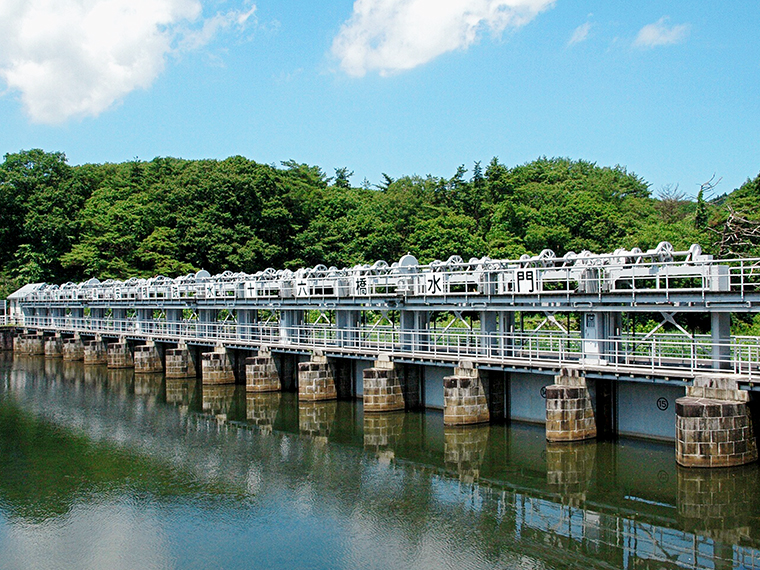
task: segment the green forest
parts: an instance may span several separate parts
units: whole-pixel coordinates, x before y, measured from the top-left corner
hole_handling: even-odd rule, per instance
[[[610,252],[620,247],[650,249],[665,239],[681,250],[699,242],[705,251],[722,256],[760,256],[760,175],[732,191],[718,195],[714,182],[708,180],[694,201],[672,186],[655,190],[644,180],[620,166],[608,167],[581,160],[542,157],[524,165],[506,166],[497,159],[456,168],[451,178],[412,175],[394,179],[384,173],[382,183],[351,187],[349,168],[337,168],[331,176],[319,167],[289,161],[276,165],[261,164],[237,155],[223,160],[188,160],[167,158],[111,164],[69,165],[64,154],[36,149],[6,154],[0,169],[0,298],[27,282],[61,283],[72,280],[182,275],[203,268],[214,274],[225,270],[253,272],[269,267],[290,269],[321,264],[343,267],[378,260],[395,261],[409,251],[423,263],[457,254],[466,259],[473,257],[512,258],[550,248],[559,256],[568,251]]]

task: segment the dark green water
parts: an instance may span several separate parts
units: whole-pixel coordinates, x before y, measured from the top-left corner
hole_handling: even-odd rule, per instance
[[[676,467],[672,446],[628,440],[577,445],[547,445],[541,426],[518,425],[444,429],[440,412],[364,416],[361,405],[349,402],[299,405],[292,394],[247,395],[238,387],[203,387],[194,381],[179,381],[40,358],[22,358],[0,353],[0,569],[160,569],[483,568],[760,568],[760,473],[757,466],[718,471],[684,470]]]

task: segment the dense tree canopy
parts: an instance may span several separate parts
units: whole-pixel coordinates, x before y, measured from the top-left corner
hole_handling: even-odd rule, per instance
[[[560,255],[568,251],[611,251],[619,247],[651,248],[664,239],[683,249],[696,241],[714,253],[760,255],[760,175],[732,193],[712,200],[702,195],[697,203],[678,198],[652,198],[648,183],[621,167],[601,167],[593,163],[562,158],[543,158],[511,168],[493,158],[484,169],[478,161],[470,170],[461,165],[451,178],[406,176],[394,179],[384,173],[381,185],[351,188],[349,168],[337,168],[332,179],[319,168],[287,160],[279,167],[257,163],[239,156],[220,161],[165,158],[116,164],[69,166],[64,155],[35,149],[6,155],[0,169],[0,296],[29,281],[62,282],[96,276],[101,279],[162,274],[173,276],[203,268],[213,273],[227,270],[251,272],[269,267],[296,267],[318,264],[344,266],[384,259],[391,262],[409,251],[424,262],[450,257],[513,257],[550,248]]]

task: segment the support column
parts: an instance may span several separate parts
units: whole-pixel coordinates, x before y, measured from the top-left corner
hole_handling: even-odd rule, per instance
[[[711,312],[711,334],[712,352],[713,368],[726,370],[731,368],[731,334],[730,327],[731,317],[730,313],[720,312]]]
[[[758,457],[756,440],[749,408],[749,392],[738,389],[737,380],[726,377],[699,376],[695,378],[693,386],[687,388],[685,397],[676,400],[676,462],[685,467],[723,467],[740,465],[756,461]]]
[[[284,309],[280,311],[280,342],[283,344],[294,344],[299,342],[299,332],[298,327],[303,326],[304,316],[304,310],[286,310]]]
[[[246,358],[245,365],[246,392],[275,392],[281,390],[281,383],[280,376],[270,350],[265,347],[261,347],[257,356]]]
[[[182,327],[183,311],[182,309],[166,309],[166,318],[168,333],[172,336],[178,336],[182,334],[181,327]]]
[[[187,345],[183,343],[179,343],[176,349],[168,349],[165,354],[166,366],[166,378],[195,378],[197,374],[196,352],[189,349]]]
[[[402,350],[412,352],[410,351],[427,350],[429,347],[429,334],[428,330],[429,322],[429,311],[416,311],[402,310],[400,313],[400,338]]]
[[[444,378],[444,425],[468,425],[488,422],[490,418],[486,393],[477,370],[472,361],[463,361],[455,368],[454,375]]]
[[[45,358],[61,358],[63,355],[63,341],[62,337],[58,334],[52,337],[48,337],[45,339],[44,348]]]
[[[363,407],[365,412],[388,412],[404,410],[405,406],[401,375],[388,355],[382,354],[375,360],[373,368],[363,369]]]
[[[136,374],[157,373],[163,372],[164,370],[160,349],[153,340],[148,340],[145,345],[136,346],[134,350],[134,365]]]
[[[237,338],[240,340],[247,341],[252,339],[253,335],[253,325],[255,321],[256,313],[256,309],[241,309],[243,308],[237,310]]]
[[[120,308],[112,308],[112,314],[114,327],[114,331],[119,332],[127,332],[128,328],[127,323],[127,313],[126,309]]]
[[[498,313],[491,311],[481,311],[479,314],[481,327],[480,331],[482,352],[483,356],[490,357],[495,356],[494,352],[498,350],[499,340],[497,333]]]
[[[620,337],[622,313],[588,313],[581,313],[581,327],[583,360],[588,363],[605,363],[616,357],[617,345],[610,340]]]
[[[107,346],[107,364],[109,369],[115,369],[130,368],[134,367],[134,359],[131,345],[124,337],[116,343],[109,343]]]
[[[107,352],[106,343],[100,338],[96,338],[95,340],[84,342],[84,352],[83,357],[85,365],[92,365],[107,364]]]
[[[298,364],[298,397],[299,401],[316,401],[337,399],[337,392],[333,370],[328,362],[327,357],[317,350],[312,355],[310,362],[302,362]]]
[[[597,434],[595,417],[585,377],[581,376],[578,370],[570,369],[562,369],[555,379],[555,384],[546,387],[546,437],[548,441],[577,441],[594,438]]]
[[[340,346],[347,348],[358,348],[357,343],[359,339],[358,334],[358,328],[360,324],[360,312],[353,310],[336,310],[336,324],[339,336],[338,341]]]
[[[79,361],[84,359],[84,345],[80,337],[77,335],[73,338],[63,340],[63,359],[66,361]]]
[[[221,346],[217,346],[212,353],[202,353],[202,384],[207,385],[234,384],[235,382],[234,370],[230,356],[225,347]]]

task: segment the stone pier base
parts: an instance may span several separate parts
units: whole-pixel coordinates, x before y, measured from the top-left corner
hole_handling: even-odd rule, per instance
[[[63,340],[63,359],[66,361],[80,361],[84,359],[84,345],[81,339],[77,337]]]
[[[140,374],[160,373],[164,371],[163,363],[159,349],[154,342],[149,340],[145,345],[136,346],[134,350],[134,361],[135,373]]]
[[[202,383],[205,385],[212,385],[235,384],[234,370],[230,356],[224,347],[218,347],[212,352],[202,354]]]
[[[125,340],[121,340],[116,343],[109,343],[107,346],[107,364],[109,369],[117,369],[130,368],[134,367],[134,359],[131,345]]]
[[[695,378],[693,386],[687,388],[686,396],[676,401],[676,462],[685,467],[723,467],[741,465],[758,460],[757,445],[748,403],[750,398],[748,392],[738,389],[737,381],[726,377],[703,376]]]
[[[256,357],[249,357],[245,361],[246,392],[273,392],[281,390],[281,380],[274,360],[270,351],[262,348]]]
[[[450,426],[457,425],[468,425],[488,422],[490,418],[486,392],[481,381],[478,371],[470,361],[465,361],[455,368],[454,375],[444,378],[444,425]]]
[[[387,355],[380,355],[372,368],[363,370],[363,406],[365,412],[391,412],[405,409],[405,404],[401,378],[394,364]]]
[[[15,353],[25,355],[42,355],[45,353],[44,348],[44,338],[42,335],[32,334],[22,334],[13,338],[13,349]]]
[[[180,344],[176,349],[168,349],[165,354],[166,366],[166,378],[195,378],[197,375],[197,370],[194,353],[190,351],[186,345]]]
[[[57,335],[55,336],[46,338],[44,344],[44,352],[46,358],[63,358],[63,338]]]
[[[577,370],[563,369],[555,378],[555,384],[546,387],[546,439],[553,442],[566,441],[577,441],[595,438],[597,434],[596,422],[591,401],[585,379]]]
[[[335,381],[334,373],[328,361],[327,357],[319,353],[315,352],[312,356],[310,362],[302,362],[298,364],[298,397],[299,401],[317,401],[337,399],[337,391]]]
[[[83,357],[85,365],[92,365],[107,364],[107,352],[106,343],[101,340],[93,340],[91,341],[87,341],[84,345],[84,352]]]

